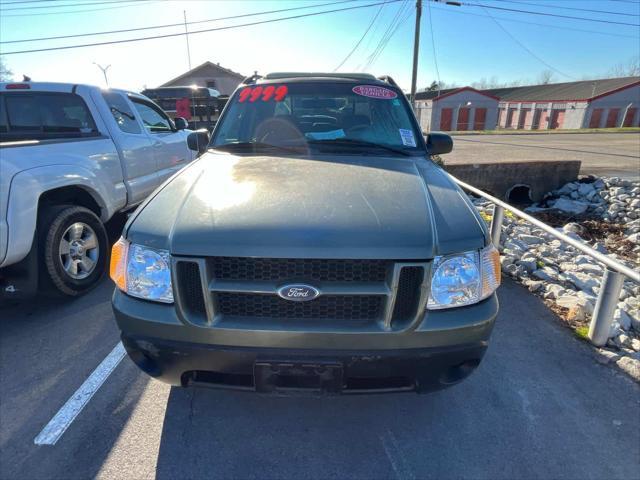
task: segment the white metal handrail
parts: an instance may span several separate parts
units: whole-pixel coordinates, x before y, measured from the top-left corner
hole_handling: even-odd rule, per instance
[[[607,267],[604,274],[589,330],[589,337],[592,343],[598,346],[605,345],[609,337],[609,332],[625,276],[640,284],[640,273],[608,256],[599,252],[585,244],[561,232],[530,215],[487,193],[460,180],[449,174],[452,180],[464,189],[490,201],[495,206],[490,228],[491,238],[496,248],[500,248],[500,237],[505,211],[509,211],[518,217],[540,228],[561,241],[574,247]]]

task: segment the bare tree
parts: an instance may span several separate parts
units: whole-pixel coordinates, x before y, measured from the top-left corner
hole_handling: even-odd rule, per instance
[[[0,81],[11,81],[12,79],[13,73],[8,67],[2,58],[0,58]]]
[[[548,84],[553,82],[554,78],[554,72],[550,70],[546,69],[548,70],[544,70],[538,75],[537,80],[538,84]]]
[[[455,88],[459,86],[458,85],[455,81],[450,83],[442,80],[439,82],[434,80],[431,84],[431,85],[424,90],[429,91],[437,91],[451,88]]]
[[[640,56],[635,56],[630,58],[627,62],[622,62],[615,65],[609,70],[609,76],[617,77],[640,76]]]

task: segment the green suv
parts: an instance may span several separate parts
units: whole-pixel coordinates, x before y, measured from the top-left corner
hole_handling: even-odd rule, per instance
[[[477,368],[486,350],[498,308],[495,292],[500,282],[499,256],[480,217],[466,196],[442,169],[430,160],[430,155],[446,153],[453,148],[449,136],[438,134],[423,135],[405,95],[389,76],[379,79],[367,74],[279,73],[247,78],[230,98],[209,140],[207,132],[192,132],[188,143],[203,154],[156,190],[132,215],[113,251],[110,275],[116,284],[112,307],[129,357],[147,374],[174,385],[230,388],[269,393],[305,392],[344,393],[407,391],[426,392],[457,383]]]

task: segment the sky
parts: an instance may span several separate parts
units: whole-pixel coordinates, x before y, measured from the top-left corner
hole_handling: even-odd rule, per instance
[[[464,86],[484,78],[495,78],[502,82],[535,83],[544,69],[553,71],[553,81],[566,81],[606,76],[616,64],[629,64],[640,55],[640,27],[498,10],[505,8],[639,25],[640,21],[640,0],[469,0],[459,7],[424,0],[421,26],[418,90],[437,80]],[[377,75],[390,75],[405,89],[410,89],[415,21],[415,0],[388,1],[380,5],[272,23],[189,35],[191,67],[210,61],[245,75],[275,71],[334,71],[361,38],[361,43],[338,71],[364,71]],[[338,0],[41,0],[0,0],[0,42],[180,23],[185,11],[188,22],[257,12],[321,4],[325,6],[231,20],[225,20],[189,25],[189,30],[214,28],[327,10],[379,3],[383,0],[358,0],[327,5]],[[110,86],[138,91],[146,87],[155,87],[189,70],[185,36],[110,45],[33,53],[9,54],[17,51],[184,32],[184,26],[125,33],[23,43],[0,43],[0,56],[18,80],[25,73],[35,81],[55,81],[104,85],[103,73],[95,64],[111,65],[107,72]],[[395,18],[400,20],[393,35],[373,62],[368,61]],[[609,13],[583,11],[598,10]]]

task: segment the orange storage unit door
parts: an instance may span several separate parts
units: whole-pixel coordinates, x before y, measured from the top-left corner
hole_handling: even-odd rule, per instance
[[[511,108],[510,107],[507,111],[507,116],[505,128],[513,128],[514,121],[515,109]]]
[[[524,129],[528,127],[528,123],[530,122],[531,114],[531,109],[521,109],[518,121],[517,129]]]
[[[486,127],[486,118],[487,108],[476,108],[474,116],[474,125],[473,130],[484,130]]]
[[[452,127],[452,108],[441,108],[440,130],[445,131],[451,131]]]
[[[617,108],[613,108],[609,110],[606,121],[605,128],[613,128],[617,126],[617,120],[619,113],[619,109]]]
[[[599,128],[601,123],[602,113],[603,110],[601,108],[597,108],[592,111],[592,112],[589,124],[589,128]]]
[[[470,108],[460,108],[458,112],[457,125],[457,131],[465,131],[469,129],[469,118]]]
[[[549,128],[552,129],[561,129],[563,126],[565,111],[564,109],[557,109],[559,110],[554,110],[552,111],[552,115],[551,124]]]
[[[624,127],[630,127],[634,126],[633,123],[637,110],[637,108],[629,108],[627,111],[623,124]]]

